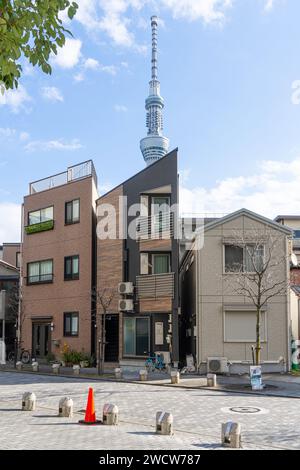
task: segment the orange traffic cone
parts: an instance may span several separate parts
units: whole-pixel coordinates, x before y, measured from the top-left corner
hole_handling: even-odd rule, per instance
[[[95,407],[94,402],[94,393],[93,388],[89,388],[87,403],[86,409],[85,416],[84,420],[80,420],[79,423],[82,424],[91,425],[102,424],[102,422],[96,419]]]

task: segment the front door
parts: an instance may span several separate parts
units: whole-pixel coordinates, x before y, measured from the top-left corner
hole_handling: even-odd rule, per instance
[[[117,362],[119,359],[119,315],[107,315],[105,324],[106,333],[105,359],[106,362]]]
[[[45,358],[51,351],[50,332],[51,332],[50,328],[50,324],[44,323],[33,323],[33,332],[32,336],[33,340],[32,351],[32,356],[39,358]]]

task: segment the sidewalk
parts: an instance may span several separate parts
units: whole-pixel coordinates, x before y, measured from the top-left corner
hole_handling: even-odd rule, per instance
[[[179,384],[171,384],[169,374],[164,372],[154,372],[148,374],[148,380],[142,383],[148,385],[164,386],[174,388],[196,389],[201,388],[212,390],[218,392],[227,392],[243,394],[272,396],[294,398],[300,398],[300,376],[294,376],[290,374],[265,374],[262,379],[266,387],[261,391],[252,391],[250,384],[250,380],[248,375],[239,376],[235,375],[227,376],[217,376],[217,387],[213,388],[207,387],[207,381],[205,376],[194,375],[190,374],[186,375],[182,375]],[[81,368],[79,376],[73,374],[73,369],[69,367],[61,367],[59,376],[77,379],[97,381],[108,381],[130,383],[141,383],[139,379],[138,372],[124,372],[122,380],[115,378],[113,369],[106,369],[103,375],[99,376],[96,368]],[[24,365],[22,371],[17,371],[10,365],[0,365],[0,371],[20,373],[26,373],[36,375],[47,375],[54,376],[51,365],[41,365],[38,372],[32,372],[31,365]]]

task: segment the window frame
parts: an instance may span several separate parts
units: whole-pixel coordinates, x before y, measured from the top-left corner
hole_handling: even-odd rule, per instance
[[[53,270],[54,265],[53,258],[49,258],[49,259],[40,260],[36,261],[32,261],[27,263],[27,278],[26,276],[27,281],[27,285],[33,285],[44,284],[53,283],[54,273],[54,268]],[[52,268],[51,279],[45,280],[40,280],[32,282],[29,281],[30,277],[37,277],[35,276],[29,276],[29,265],[34,264],[39,264],[39,272],[38,276],[39,278],[41,277],[40,270],[41,263],[45,262],[49,262],[50,260],[52,263]]]
[[[75,311],[71,312],[64,312],[63,317],[63,336],[66,337],[78,337],[79,335],[79,311]],[[72,334],[72,320],[75,316],[77,319],[77,330],[76,334]],[[69,333],[67,333],[66,328],[66,320],[68,316],[71,320],[71,328]]]
[[[64,281],[66,281],[79,280],[80,266],[80,256],[79,254],[77,255],[64,256]],[[71,271],[72,269],[71,275],[67,275],[66,270],[66,269],[67,260],[71,259]],[[73,260],[77,258],[78,260],[78,273],[76,274],[74,274],[73,269]]]
[[[235,246],[233,243],[223,243],[223,274],[228,275],[235,275],[252,274],[256,274],[256,272],[254,271],[245,271],[245,248],[248,246],[255,246],[255,243],[254,243],[248,242],[250,243],[246,243],[242,246],[238,245],[235,245],[243,249],[243,266],[242,264],[243,269],[240,271],[226,271],[226,246]],[[263,263],[265,260],[265,244],[262,244],[263,252]]]
[[[47,206],[37,209],[28,211],[27,216],[27,226],[30,226],[43,223],[49,221],[54,221],[54,205],[49,205],[51,206]],[[39,220],[41,221],[33,223],[30,224],[30,214],[34,213],[35,212],[40,212],[41,214],[41,211],[47,209],[49,209],[52,208],[52,219],[50,219],[43,221]]]
[[[65,225],[73,225],[79,223],[80,223],[80,208],[81,204],[80,202],[80,198],[76,198],[65,202]],[[79,212],[78,221],[77,218],[74,222],[73,211],[73,203],[76,201],[78,201],[79,205]],[[67,216],[67,210],[68,204],[72,204],[72,216],[71,221],[68,221]]]

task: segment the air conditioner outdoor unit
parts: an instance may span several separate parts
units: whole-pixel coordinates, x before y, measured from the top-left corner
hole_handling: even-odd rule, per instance
[[[133,300],[131,299],[121,299],[123,300],[119,300],[119,311],[132,311],[133,309]]]
[[[133,294],[134,290],[134,287],[132,282],[122,282],[118,284],[118,292],[121,294]]]
[[[229,368],[228,359],[225,357],[208,357],[207,360],[207,372],[210,373],[216,373],[214,374],[221,373],[219,374],[225,373],[229,373]]]

